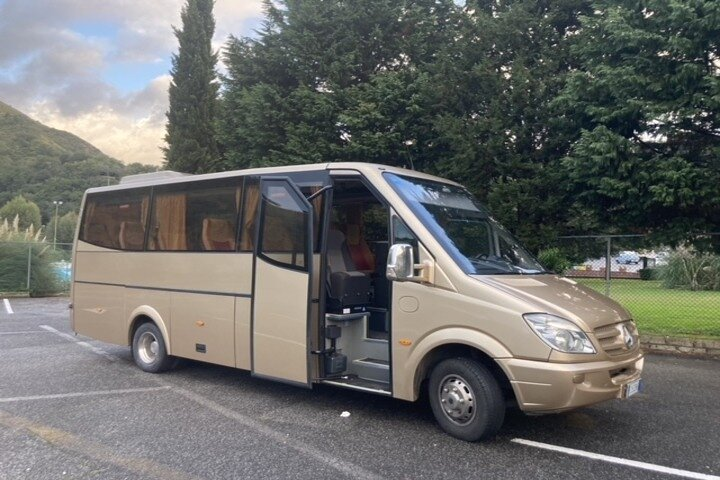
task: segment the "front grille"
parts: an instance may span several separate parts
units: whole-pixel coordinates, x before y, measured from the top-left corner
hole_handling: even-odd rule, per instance
[[[616,356],[625,354],[638,348],[638,334],[637,329],[633,321],[627,321],[621,323],[597,328],[594,332],[596,337],[599,342],[601,348],[610,356]],[[628,336],[631,339],[628,347]]]

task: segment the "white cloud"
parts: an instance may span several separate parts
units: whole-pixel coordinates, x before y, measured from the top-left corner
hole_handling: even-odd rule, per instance
[[[185,0],[106,0],[91,2],[84,0],[6,0],[0,4],[0,99],[53,127],[69,131],[90,142],[108,154],[125,162],[140,162],[157,164],[161,163],[169,77],[165,75],[149,80],[145,87],[131,92],[107,81],[103,76],[109,66],[141,65],[167,61],[177,47],[171,26],[180,27],[180,11]],[[249,35],[248,26],[262,14],[262,0],[216,0],[215,13],[217,26],[213,44],[219,49],[230,34]],[[100,23],[113,32],[112,39],[101,35],[82,35],[73,30],[79,24],[93,24]]]
[[[165,130],[165,112],[167,108],[167,88],[170,82],[170,77],[166,75],[155,79],[143,90],[124,99],[115,106],[98,105],[95,109],[72,116],[65,115],[56,107],[51,104],[42,102],[35,104],[29,114],[39,121],[51,127],[75,133],[109,155],[129,163],[134,162],[158,164],[162,161],[162,149]]]

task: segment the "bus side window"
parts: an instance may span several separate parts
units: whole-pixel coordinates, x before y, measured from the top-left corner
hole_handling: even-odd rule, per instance
[[[159,189],[155,192],[153,204],[150,236],[148,244],[148,250],[173,251],[235,251],[235,243],[238,212],[241,194],[241,187],[238,179],[217,181],[206,181],[193,184],[179,184]]]
[[[306,271],[308,267],[308,261],[306,257],[307,241],[306,226],[308,221],[309,213],[301,209],[286,185],[268,185],[267,190],[267,196],[262,199],[264,211],[259,240],[259,254],[272,261],[283,266]]]
[[[138,190],[115,193],[89,194],[84,209],[79,239],[88,243],[107,248],[134,251],[138,251],[143,249],[145,229],[149,204],[149,189]]]

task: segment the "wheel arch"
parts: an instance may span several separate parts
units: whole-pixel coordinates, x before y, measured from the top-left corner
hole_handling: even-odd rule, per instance
[[[404,389],[398,389],[396,397],[414,401],[419,397],[424,383],[428,378],[433,367],[443,360],[449,358],[465,357],[473,359],[486,366],[494,375],[508,399],[514,399],[515,395],[511,383],[512,377],[510,372],[506,371],[496,358],[509,358],[513,355],[500,342],[486,334],[478,331],[465,328],[449,328],[433,332],[416,345],[406,364],[406,371],[412,372],[412,382],[407,382]]]
[[[469,358],[478,362],[486,367],[497,381],[501,389],[506,400],[515,401],[515,396],[510,379],[501,365],[485,352],[475,347],[461,343],[448,343],[436,347],[427,353],[422,359],[415,372],[413,385],[415,397],[418,398],[422,392],[425,384],[429,379],[434,367],[444,360],[452,358]]]
[[[145,305],[136,308],[131,314],[127,332],[128,332],[128,344],[132,346],[133,337],[138,327],[145,323],[154,323],[161,332],[165,346],[168,355],[172,354],[168,329],[160,314],[152,307]]]

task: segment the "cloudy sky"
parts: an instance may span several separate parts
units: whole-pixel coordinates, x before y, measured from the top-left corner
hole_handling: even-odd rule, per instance
[[[178,48],[171,26],[180,26],[180,10],[185,0],[0,0],[0,99],[45,124],[74,133],[110,155],[126,163],[137,162],[157,164],[161,162],[171,55]],[[262,14],[261,0],[216,0],[215,11],[217,26],[214,41],[216,48],[220,48],[229,34],[250,36],[260,25]]]

